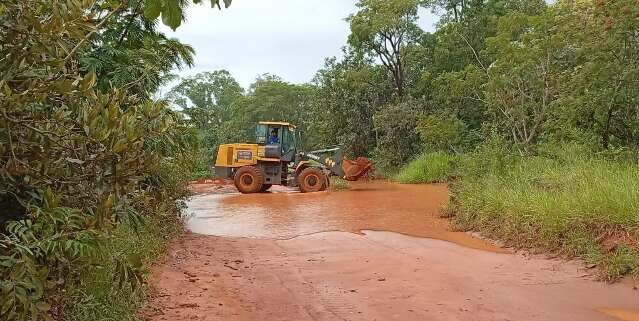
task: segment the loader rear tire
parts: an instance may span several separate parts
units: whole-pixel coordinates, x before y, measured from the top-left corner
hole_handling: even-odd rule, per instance
[[[238,169],[235,174],[234,178],[234,182],[236,187],[241,193],[248,194],[253,193],[257,193],[261,191],[264,185],[264,176],[263,172],[260,168],[252,166],[245,166]]]
[[[263,184],[263,185],[260,191],[263,192],[263,193],[268,191],[272,186],[272,184]]]
[[[302,171],[298,177],[298,182],[300,190],[303,193],[317,192],[322,190],[323,187],[326,186],[326,181],[327,177],[319,168],[315,167],[308,167]]]

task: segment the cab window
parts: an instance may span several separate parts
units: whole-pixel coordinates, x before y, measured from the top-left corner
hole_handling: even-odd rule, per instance
[[[268,130],[268,125],[258,124],[256,128],[256,143],[259,144],[264,144],[267,142]]]
[[[287,128],[283,130],[282,145],[283,152],[286,153],[293,149],[295,145],[295,141],[294,132],[292,132]]]

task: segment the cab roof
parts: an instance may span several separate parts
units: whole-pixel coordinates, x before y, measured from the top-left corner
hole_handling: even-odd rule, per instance
[[[277,125],[284,126],[292,128],[296,128],[296,126],[291,124],[287,122],[269,121],[260,121],[259,124],[266,125]]]

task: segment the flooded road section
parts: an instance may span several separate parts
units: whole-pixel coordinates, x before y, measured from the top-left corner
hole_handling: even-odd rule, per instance
[[[582,263],[511,253],[495,253],[503,250],[463,233],[451,232],[447,221],[438,217],[438,210],[448,199],[445,185],[407,186],[376,182],[356,185],[349,191],[303,194],[280,188],[269,194],[237,195],[231,186],[197,186],[197,195],[188,204],[192,216],[188,223],[192,231],[172,243],[164,263],[155,267],[149,282],[154,290],[150,302],[139,314],[148,321],[336,321],[390,321],[639,321],[639,291],[626,284],[608,284],[596,281],[592,270],[584,268]]]
[[[451,231],[448,220],[441,218],[439,212],[449,199],[447,185],[402,185],[376,181],[352,183],[351,189],[345,191],[302,194],[292,189],[277,187],[270,193],[244,195],[234,194],[205,194],[194,197],[189,204],[188,213],[191,217],[188,223],[188,228],[195,233],[219,236],[287,239],[320,232],[337,231],[360,233],[367,230],[396,232],[405,235],[445,240],[467,247],[495,252],[507,252],[502,249],[465,233]]]

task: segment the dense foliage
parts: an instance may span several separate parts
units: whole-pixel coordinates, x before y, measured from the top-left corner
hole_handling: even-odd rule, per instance
[[[0,237],[0,319],[5,320],[41,320],[67,318],[69,298],[75,298],[76,306],[97,304],[92,293],[84,293],[98,274],[108,276],[106,291],[114,298],[123,288],[132,291],[140,287],[144,260],[152,251],[131,251],[114,245],[113,237],[124,230],[153,231],[155,239],[165,237],[171,228],[150,230],[147,222],[162,220],[179,231],[178,200],[188,195],[185,184],[190,166],[190,155],[197,146],[195,133],[185,124],[181,115],[171,110],[164,101],[155,101],[148,99],[174,68],[192,63],[192,48],[161,35],[156,29],[158,14],[170,26],[177,27],[183,19],[184,1],[172,0],[69,0],[5,0],[0,5]],[[109,306],[108,299],[100,303]]]

